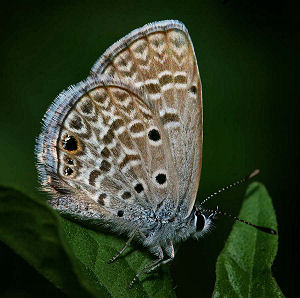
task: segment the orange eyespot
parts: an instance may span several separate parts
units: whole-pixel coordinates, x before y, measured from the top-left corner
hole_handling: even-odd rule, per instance
[[[64,175],[67,176],[71,176],[72,175],[74,171],[69,167],[65,167],[64,171]]]
[[[81,146],[79,140],[74,136],[70,135],[66,135],[62,140],[61,145],[63,150],[64,150],[69,153],[75,154],[81,151]]]

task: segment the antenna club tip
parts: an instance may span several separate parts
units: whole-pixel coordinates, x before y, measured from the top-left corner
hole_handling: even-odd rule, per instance
[[[260,171],[261,170],[257,169],[255,170],[251,173],[248,175],[247,179],[251,179],[252,178],[260,173]]]

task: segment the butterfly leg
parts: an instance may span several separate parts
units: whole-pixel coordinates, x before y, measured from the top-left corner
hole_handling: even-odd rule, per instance
[[[161,265],[166,264],[173,260],[173,258],[169,258],[165,260],[163,260],[159,263],[157,264],[146,272],[147,274],[151,273],[156,269],[161,266]]]
[[[151,270],[151,268],[155,267],[162,261],[164,257],[163,252],[161,247],[156,247],[156,248],[151,250],[152,253],[158,257],[158,258],[154,260],[148,264],[139,272],[138,272],[129,285],[129,288],[132,288],[133,285],[140,275],[144,274],[145,273],[150,270]]]
[[[174,247],[172,241],[170,241],[170,242],[166,247],[165,245],[164,250],[168,258],[164,260],[161,260],[161,262],[157,264],[148,270],[146,273],[150,273],[152,272],[159,267],[164,264],[166,264],[173,260],[175,256]]]
[[[129,238],[122,249],[114,256],[108,261],[109,264],[115,261],[126,249],[130,244],[136,234],[136,232],[139,230],[135,229],[129,236],[130,236]]]

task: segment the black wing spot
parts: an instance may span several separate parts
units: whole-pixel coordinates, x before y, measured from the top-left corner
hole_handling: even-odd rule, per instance
[[[125,200],[130,198],[131,197],[131,193],[127,191],[122,194],[122,198]]]
[[[117,214],[120,218],[121,217],[124,215],[124,211],[123,210],[119,210]]]
[[[153,129],[149,131],[148,135],[149,139],[155,141],[159,141],[161,138],[158,130],[154,129]]]
[[[139,184],[135,184],[137,185],[134,187],[137,193],[141,193],[144,189],[143,185],[141,183],[137,183]]]
[[[160,184],[164,184],[165,183],[167,179],[165,174],[159,173],[161,174],[159,174],[155,177],[156,181]]]
[[[195,94],[197,93],[197,87],[196,86],[192,86],[190,89],[191,92]]]

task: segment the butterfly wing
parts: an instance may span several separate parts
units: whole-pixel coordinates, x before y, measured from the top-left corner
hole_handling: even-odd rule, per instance
[[[149,217],[151,213],[164,198],[173,196],[178,197],[177,177],[171,175],[176,172],[172,161],[170,149],[162,144],[167,141],[159,119],[144,102],[140,92],[114,79],[102,77],[103,78],[90,78],[70,88],[59,95],[49,109],[45,116],[43,130],[38,140],[36,150],[41,183],[46,191],[50,192],[54,196],[49,202],[54,208],[69,216],[99,224],[101,221],[108,225],[112,222],[111,228],[118,226],[131,231],[133,226],[116,225],[116,220],[124,220],[132,225],[139,225],[143,215]],[[165,175],[166,181],[156,179],[160,175]]]
[[[171,176],[178,176],[179,197],[166,197],[164,202],[165,206],[174,206],[174,200],[181,215],[188,216],[195,201],[200,178],[202,151],[202,94],[200,78],[196,59],[192,43],[187,30],[181,22],[175,21],[162,21],[149,24],[133,31],[110,47],[98,60],[92,69],[92,74],[101,75],[105,74],[121,80],[130,86],[142,90],[144,101],[147,105],[159,119],[167,139],[165,146],[170,146],[172,159],[176,173]]]

